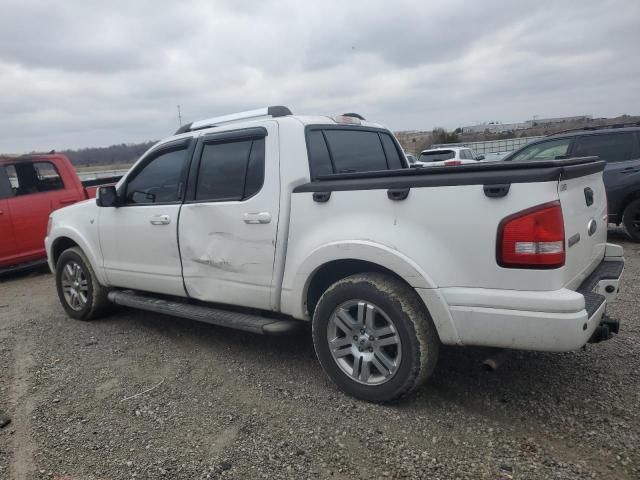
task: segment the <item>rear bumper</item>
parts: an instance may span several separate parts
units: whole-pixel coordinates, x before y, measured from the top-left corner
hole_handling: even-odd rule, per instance
[[[465,288],[447,288],[440,290],[448,306],[458,344],[544,351],[568,351],[580,348],[592,339],[602,339],[599,328],[602,323],[618,323],[605,318],[606,305],[616,297],[624,265],[621,249],[611,245],[604,259],[576,291],[565,289],[543,292]]]

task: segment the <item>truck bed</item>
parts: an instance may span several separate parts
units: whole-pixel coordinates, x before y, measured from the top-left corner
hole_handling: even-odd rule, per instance
[[[293,298],[303,277],[313,266],[304,265],[308,252],[322,252],[329,244],[335,251],[325,255],[341,258],[357,258],[379,264],[388,257],[388,264],[381,264],[393,271],[399,259],[408,268],[399,275],[412,277],[410,283],[417,288],[452,288],[539,292],[578,287],[603,258],[606,239],[606,226],[591,238],[583,231],[581,243],[567,249],[567,264],[553,270],[500,267],[496,257],[496,239],[501,221],[517,212],[550,202],[562,202],[567,240],[574,234],[574,221],[586,229],[588,217],[599,218],[606,213],[606,202],[601,179],[604,163],[593,157],[549,161],[505,164],[501,162],[390,171],[326,175],[293,189],[290,228],[288,239],[287,265],[304,264],[299,273],[287,271],[283,283],[284,305],[291,289]],[[587,181],[596,192],[596,203],[587,212],[582,191]],[[571,194],[567,200],[563,188]]]

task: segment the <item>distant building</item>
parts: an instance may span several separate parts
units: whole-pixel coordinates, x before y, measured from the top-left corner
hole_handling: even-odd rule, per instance
[[[531,128],[535,126],[573,122],[588,121],[592,120],[592,115],[580,115],[578,116],[547,118],[537,118],[523,122],[509,123],[491,122],[463,127],[462,128],[463,133],[482,133],[486,132],[493,133],[501,133]]]
[[[490,122],[481,124],[462,127],[462,133],[482,133],[486,132],[495,133],[500,133],[512,131],[525,129],[531,126],[528,122],[512,123],[508,123]]]
[[[589,121],[593,119],[592,115],[580,115],[578,116],[563,117],[547,118],[537,118],[526,121],[532,125],[530,126],[539,125],[543,125],[559,123],[575,122],[584,121]]]

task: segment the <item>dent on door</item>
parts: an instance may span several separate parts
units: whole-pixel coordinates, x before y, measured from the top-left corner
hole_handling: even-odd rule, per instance
[[[180,249],[183,262],[183,273],[188,293],[191,297],[207,301],[247,305],[263,308],[268,305],[275,246],[273,240],[261,235],[255,235],[254,227],[247,226],[246,236],[235,232],[211,230],[209,222],[200,222],[200,225],[192,225],[181,237]]]
[[[251,265],[259,265],[261,256],[270,253],[271,242],[262,240],[257,240],[238,237],[228,232],[214,232],[208,232],[208,238],[203,250],[202,247],[192,259],[195,263],[209,267],[219,269],[228,272],[238,272],[247,273]],[[240,262],[232,260],[240,257],[245,257]],[[269,247],[262,252],[260,250],[265,244]],[[193,248],[193,245],[187,245],[187,248]],[[209,270],[202,270],[203,274]]]

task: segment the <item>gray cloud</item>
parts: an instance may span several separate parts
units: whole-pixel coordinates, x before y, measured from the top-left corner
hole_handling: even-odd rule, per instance
[[[103,145],[165,137],[177,127],[176,105],[181,104],[185,121],[271,104],[286,104],[298,113],[334,113],[353,110],[394,129],[428,129],[438,125],[451,127],[488,120],[514,121],[540,116],[580,114],[608,115],[636,113],[640,98],[640,63],[638,58],[640,3],[634,0],[601,2],[504,2],[334,1],[313,2],[283,1],[122,1],[51,2],[30,0],[2,0],[0,26],[0,151],[11,152]]]

